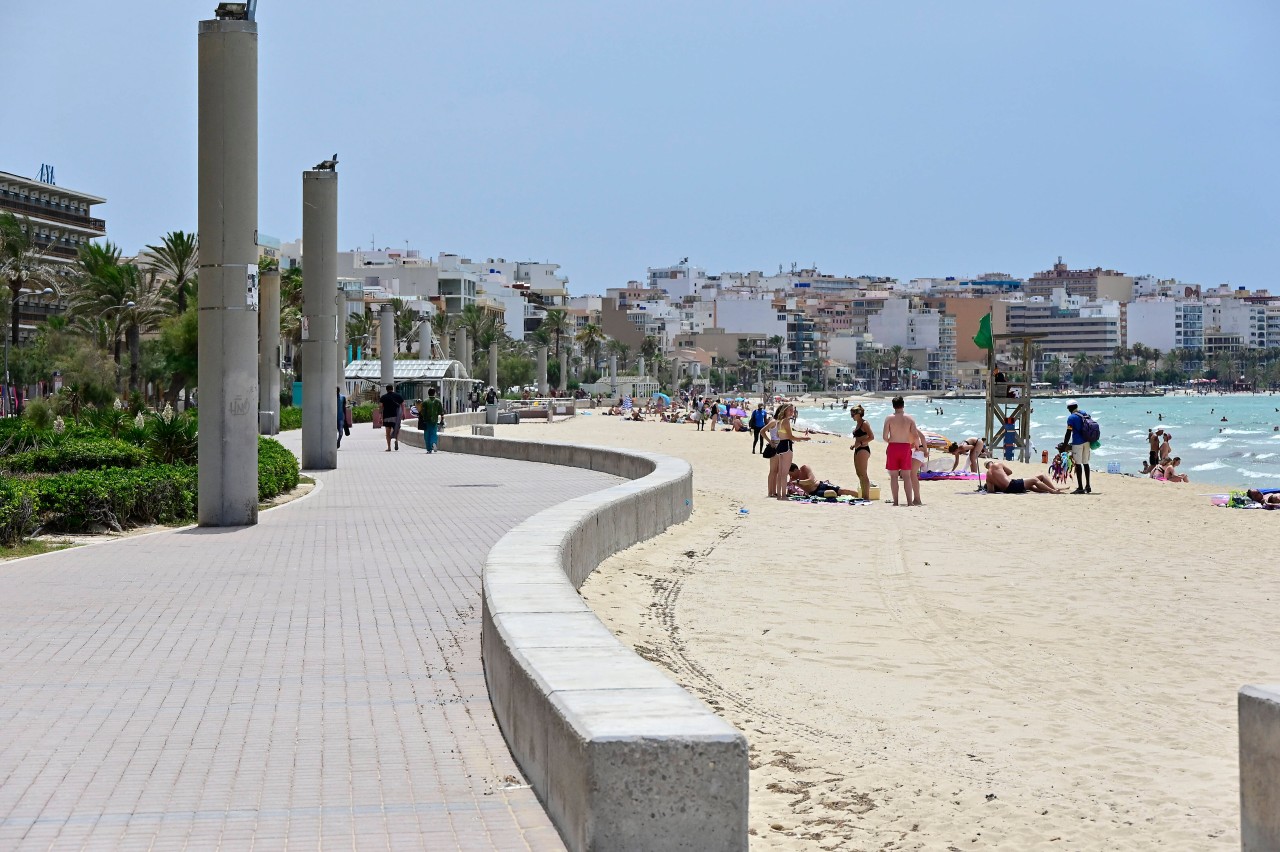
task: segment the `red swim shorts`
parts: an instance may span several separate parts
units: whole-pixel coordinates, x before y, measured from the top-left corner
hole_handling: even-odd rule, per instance
[[[887,444],[886,465],[886,471],[910,471],[912,467],[911,444],[905,443],[891,443]]]

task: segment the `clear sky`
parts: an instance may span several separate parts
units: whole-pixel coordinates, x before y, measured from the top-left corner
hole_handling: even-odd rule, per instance
[[[712,272],[817,264],[824,272],[912,277],[1006,272],[1025,277],[1063,256],[1068,264],[1280,290],[1276,273],[1280,194],[1280,4],[1272,0],[1079,0],[899,0],[561,2],[260,0],[260,230],[287,240],[301,235],[300,172],[337,150],[341,161],[339,248],[386,246],[561,263],[575,293],[598,292],[685,257]],[[42,162],[55,164],[59,184],[106,196],[109,237],[132,252],[169,230],[196,227],[196,30],[216,0],[0,0],[0,76],[6,91],[0,169],[36,177]]]

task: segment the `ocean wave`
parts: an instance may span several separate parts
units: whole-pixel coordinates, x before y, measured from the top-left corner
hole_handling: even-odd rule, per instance
[[[1194,449],[1211,451],[1219,449],[1225,445],[1227,441],[1214,439],[1209,441],[1193,442],[1189,446]]]
[[[1277,455],[1277,453],[1259,453],[1253,457],[1257,460],[1261,460],[1271,458]]]
[[[1223,428],[1220,433],[1226,435],[1246,435],[1263,434],[1263,430],[1240,430],[1229,428]]]
[[[1228,467],[1229,466],[1218,461],[1215,461],[1191,467],[1190,471],[1205,471],[1221,469]]]

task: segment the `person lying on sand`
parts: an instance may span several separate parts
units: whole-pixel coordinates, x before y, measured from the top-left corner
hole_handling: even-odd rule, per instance
[[[1255,488],[1247,491],[1247,495],[1253,500],[1261,504],[1268,509],[1276,509],[1280,508],[1280,489],[1270,488],[1265,488],[1261,489]]]
[[[989,493],[1021,494],[1029,492],[1051,494],[1064,494],[1066,489],[1057,489],[1045,474],[1023,479],[1012,478],[1012,470],[1008,465],[997,461],[986,461],[985,465],[986,469],[986,488]]]
[[[797,486],[808,495],[829,498],[833,498],[837,496],[857,496],[858,492],[853,490],[843,488],[825,481],[819,481],[808,465],[798,466],[794,464],[790,465],[788,477],[789,483]]]

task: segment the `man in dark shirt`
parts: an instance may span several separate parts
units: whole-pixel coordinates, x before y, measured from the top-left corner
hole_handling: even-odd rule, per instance
[[[404,400],[402,396],[395,392],[393,385],[386,385],[386,392],[380,398],[388,452],[392,450],[392,443],[394,438],[395,450],[399,449],[398,437],[402,407]]]

